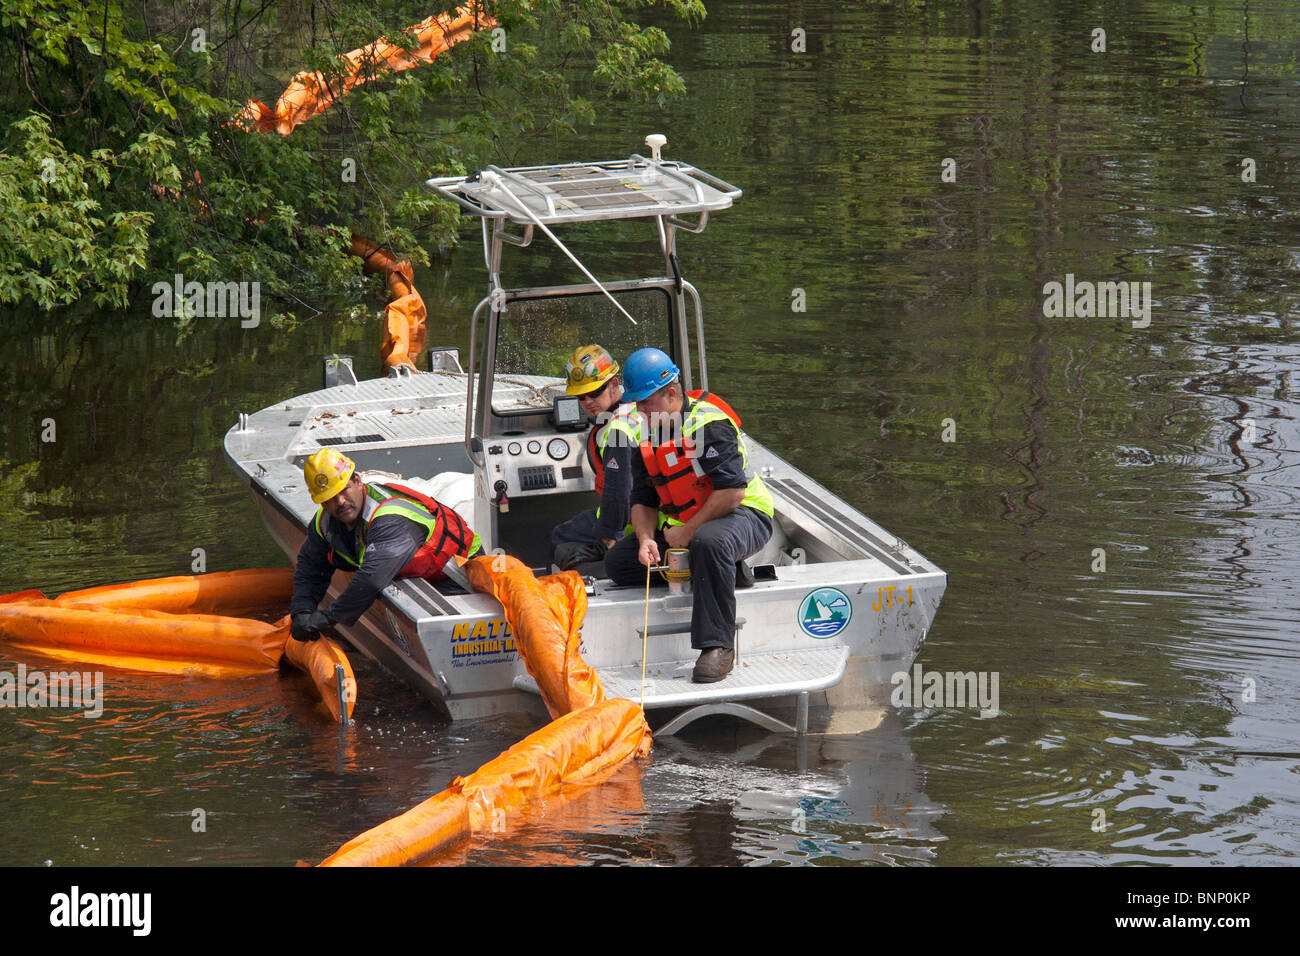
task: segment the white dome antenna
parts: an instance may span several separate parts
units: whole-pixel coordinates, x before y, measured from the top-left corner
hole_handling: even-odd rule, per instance
[[[656,133],[647,135],[645,139],[645,143],[651,150],[652,154],[651,159],[657,163],[661,161],[661,149],[667,144],[667,136]]]

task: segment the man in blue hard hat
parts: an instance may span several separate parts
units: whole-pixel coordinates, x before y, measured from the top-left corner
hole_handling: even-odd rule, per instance
[[[771,536],[774,511],[771,495],[749,466],[737,415],[717,395],[682,392],[679,368],[664,351],[650,347],[631,354],[624,367],[624,401],[635,401],[642,416],[642,438],[632,459],[631,521],[634,532],[614,545],[606,555],[606,572],[616,584],[644,583],[646,568],[659,563],[666,548],[689,549],[693,597],[691,643],[700,653],[692,674],[693,682],[706,683],[726,678],[734,664],[737,577],[744,559],[761,549]]]

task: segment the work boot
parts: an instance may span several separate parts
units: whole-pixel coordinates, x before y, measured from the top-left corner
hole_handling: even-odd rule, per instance
[[[716,647],[703,650],[697,660],[692,673],[692,681],[696,683],[709,683],[721,680],[727,676],[733,668],[734,654],[732,649]]]
[[[744,559],[736,562],[736,571],[735,588],[742,589],[753,587],[755,583],[755,576],[753,571]]]

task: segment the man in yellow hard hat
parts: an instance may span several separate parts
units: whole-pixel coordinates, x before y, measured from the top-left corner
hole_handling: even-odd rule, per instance
[[[556,564],[563,570],[603,558],[608,548],[624,535],[629,519],[629,498],[631,487],[631,454],[640,439],[640,419],[634,405],[622,402],[623,392],[619,365],[602,346],[593,344],[576,348],[566,364],[566,393],[578,397],[583,411],[595,421],[587,436],[587,460],[594,473],[596,494],[600,496],[599,506],[579,514],[553,528],[547,565]]]
[[[292,636],[308,641],[336,622],[351,626],[366,610],[395,577],[443,578],[443,567],[458,555],[469,557],[481,549],[480,539],[457,513],[429,496],[399,484],[362,483],[351,459],[326,447],[307,458],[303,473],[313,501],[320,505],[298,554],[290,612]],[[336,568],[354,572],[351,582],[329,608],[318,608]]]

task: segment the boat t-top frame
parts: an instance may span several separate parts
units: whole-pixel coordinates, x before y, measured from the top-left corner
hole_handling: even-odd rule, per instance
[[[742,190],[689,164],[661,159],[660,152],[667,139],[658,133],[645,138],[652,157],[635,154],[624,160],[507,168],[491,166],[471,175],[428,179],[426,185],[481,220],[488,293],[477,305],[471,318],[466,401],[466,451],[477,466],[484,465],[480,438],[501,433],[516,426],[515,416],[531,411],[526,407],[514,415],[498,413],[491,400],[500,317],[511,301],[604,294],[630,322],[637,322],[610,293],[659,288],[668,295],[672,308],[670,342],[661,344],[681,368],[684,388],[695,388],[697,367],[699,388],[708,389],[706,354],[700,296],[694,286],[683,278],[676,251],[677,231],[702,234],[712,213],[729,208]],[[549,228],[554,225],[633,219],[652,219],[664,263],[664,276],[602,283],[577,259]],[[500,280],[504,245],[527,248],[538,230],[542,231],[588,276],[590,283],[508,290]],[[475,377],[479,320],[486,310],[489,318],[481,375]],[[696,363],[692,363],[688,344],[691,324],[694,328]],[[686,322],[686,298],[693,304],[693,323]],[[522,234],[509,231],[510,222],[523,227]]]

